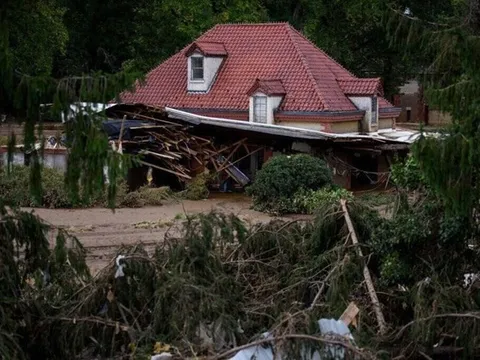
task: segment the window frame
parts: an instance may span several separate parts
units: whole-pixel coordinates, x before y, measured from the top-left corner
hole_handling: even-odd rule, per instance
[[[263,124],[267,124],[268,122],[268,97],[264,95],[257,95],[253,96],[253,122]],[[259,117],[257,113],[257,105],[261,106],[260,111],[264,109],[261,108],[265,107],[263,113],[261,117],[263,119],[264,116],[264,121],[258,121]],[[264,104],[258,104],[259,99],[260,100],[264,101]]]
[[[204,57],[202,56],[192,56],[190,59],[190,80],[195,82],[196,81],[201,82],[205,80],[205,64]],[[195,71],[199,71],[197,70],[201,70],[202,77],[195,77]],[[194,64],[196,60],[201,60],[201,66],[200,66]]]
[[[378,125],[378,100],[376,96],[375,95],[372,99],[372,103],[371,120],[371,125]]]

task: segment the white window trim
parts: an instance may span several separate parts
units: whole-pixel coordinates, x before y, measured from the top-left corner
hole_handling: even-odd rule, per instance
[[[203,56],[197,55],[192,55],[190,58],[190,74],[189,79],[190,77],[190,82],[195,83],[204,83],[205,81],[205,59]],[[202,59],[203,78],[202,79],[193,77],[194,72],[193,65],[193,59],[196,59],[194,58],[198,58]]]

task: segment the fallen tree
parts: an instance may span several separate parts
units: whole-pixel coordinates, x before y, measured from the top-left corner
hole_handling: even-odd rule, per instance
[[[434,358],[446,354],[475,355],[480,345],[478,291],[474,281],[466,287],[459,276],[466,268],[454,270],[446,266],[443,273],[436,271],[452,259],[437,258],[434,252],[411,274],[391,282],[391,274],[383,274],[386,258],[382,252],[372,252],[371,242],[396,220],[396,214],[389,220],[378,217],[374,211],[354,201],[343,207],[339,201],[330,203],[319,209],[314,222],[293,221],[287,222],[278,221],[250,227],[234,216],[211,214],[187,218],[175,237],[167,236],[150,254],[140,245],[121,249],[115,260],[94,278],[89,277],[82,261],[81,247],[74,241],[71,246],[60,237],[53,252],[43,245],[40,253],[25,249],[25,259],[33,259],[32,254],[41,254],[42,262],[17,262],[14,281],[2,287],[5,291],[0,304],[11,336],[1,333],[4,358],[58,358],[75,357],[89,359],[95,356],[143,359],[162,349],[180,357],[211,356],[226,358],[258,341],[258,336],[267,330],[275,340],[271,345],[294,358],[304,346],[319,350],[331,344],[311,326],[320,318],[339,318],[352,301],[359,310],[352,332],[358,348],[341,338],[339,343],[358,358],[395,357],[415,358],[424,355]],[[2,236],[17,226],[17,234],[22,234],[22,228],[39,220],[25,213],[25,222],[12,222],[6,213],[0,227]],[[432,238],[427,238],[431,248],[446,246]],[[383,242],[400,246],[395,237],[384,237]],[[412,244],[421,256],[426,244]],[[2,252],[9,255],[10,264],[16,251]],[[37,236],[44,234],[45,228],[39,226]],[[14,250],[21,252],[22,242]],[[354,233],[358,240],[351,242]]]

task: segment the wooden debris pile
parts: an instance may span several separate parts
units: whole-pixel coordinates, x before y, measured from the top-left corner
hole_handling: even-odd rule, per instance
[[[140,164],[177,176],[180,183],[185,183],[207,170],[216,174],[222,173],[231,178],[242,187],[248,184],[251,180],[234,165],[254,153],[264,148],[247,144],[247,139],[242,139],[232,144],[216,144],[214,137],[202,137],[191,133],[191,127],[168,120],[160,110],[155,115],[150,108],[149,113],[141,112],[133,113],[129,111],[122,112],[123,120],[117,120],[121,125],[120,134],[112,139],[122,144],[123,151],[140,156]],[[127,127],[123,124],[131,120],[124,120],[128,116],[140,121],[136,125]],[[234,156],[239,149],[243,149],[243,156],[234,158]],[[128,137],[124,136],[128,129]]]

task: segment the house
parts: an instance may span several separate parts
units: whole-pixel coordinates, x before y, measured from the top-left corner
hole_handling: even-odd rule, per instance
[[[266,151],[249,154],[241,147],[231,158],[252,180],[262,163],[270,157],[282,152],[309,152],[327,159],[333,170],[337,183],[349,188],[383,182],[386,177],[389,162],[385,153],[394,149],[407,149],[408,145],[397,143],[395,125],[401,109],[393,106],[383,96],[382,82],[380,78],[358,78],[330,57],[287,23],[269,23],[265,24],[224,24],[216,26],[149,72],[144,81],[137,83],[134,90],[120,93],[120,103],[106,112],[119,119],[125,116],[146,120],[153,117],[151,109],[161,109],[171,119],[196,123],[195,131],[203,135],[212,135],[223,144],[233,144],[245,137],[251,144],[264,146]],[[120,110],[136,105],[150,109],[134,109],[122,115]],[[386,134],[393,135],[393,140],[381,136]],[[150,116],[140,117],[142,111],[147,112]]]
[[[421,124],[435,126],[442,126],[450,124],[452,120],[450,114],[442,112],[431,107],[427,104],[423,95],[423,89],[417,80],[413,79],[408,81],[399,88],[399,92],[395,97],[394,102],[397,107],[401,109],[401,113],[396,121],[404,126]]]
[[[148,73],[143,84],[138,84],[134,93],[126,92],[120,96],[123,103],[137,103],[162,107],[168,107],[200,115],[316,130],[333,133],[374,133],[380,130],[395,128],[395,122],[401,111],[383,98],[381,78],[357,78],[287,23],[269,23],[264,24],[224,24],[216,26]]]

